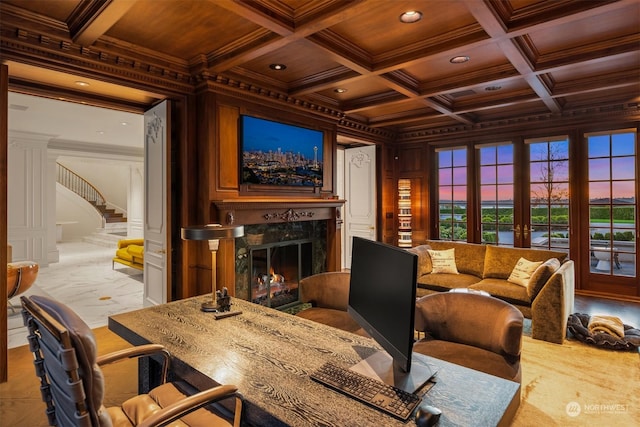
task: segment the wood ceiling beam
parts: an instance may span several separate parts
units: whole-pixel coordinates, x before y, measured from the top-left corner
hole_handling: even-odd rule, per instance
[[[77,6],[70,15],[68,19],[67,24],[71,38],[74,42],[85,47],[90,46],[100,37],[106,33],[119,19],[132,8],[136,0],[83,0]]]
[[[221,73],[256,58],[275,51],[290,44],[304,39],[318,32],[358,15],[369,7],[363,0],[357,0],[349,3],[345,2],[342,7],[332,8],[330,13],[324,14],[318,18],[294,28],[294,23],[287,25],[259,11],[250,3],[241,3],[234,0],[211,0],[215,4],[248,20],[263,28],[269,30],[282,37],[266,41],[259,46],[255,46],[248,49],[239,49],[225,59],[209,65],[210,72],[217,72]],[[218,56],[214,51],[210,56]]]
[[[506,33],[506,29],[503,22],[496,16],[488,3],[477,1],[479,2],[467,2],[467,6],[474,17],[477,21],[493,39],[503,39],[498,44],[505,56],[545,104],[550,111],[556,113],[561,112],[562,108],[559,102],[552,97],[552,92],[535,73],[535,65],[531,59],[516,45],[515,41],[509,38]]]

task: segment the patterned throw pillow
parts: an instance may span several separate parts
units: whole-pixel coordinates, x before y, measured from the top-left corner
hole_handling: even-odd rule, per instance
[[[449,249],[447,250],[428,250],[429,254],[431,258],[432,266],[432,273],[436,273],[459,274],[456,266],[455,257],[455,249]]]
[[[529,281],[532,275],[536,270],[543,262],[533,262],[521,257],[516,264],[507,280],[512,283],[522,286],[526,288],[529,284]]]

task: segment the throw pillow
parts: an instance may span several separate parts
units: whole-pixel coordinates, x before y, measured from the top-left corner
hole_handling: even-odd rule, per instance
[[[561,262],[556,258],[550,258],[541,264],[532,275],[529,281],[529,285],[527,288],[527,293],[532,301],[537,295],[550,278],[561,266]]]
[[[429,254],[431,258],[432,266],[432,273],[460,274],[459,273],[456,266],[455,257],[455,249],[450,249],[446,250],[428,250]]]
[[[535,271],[543,262],[533,262],[521,257],[516,264],[507,280],[512,283],[525,287],[528,287],[530,278]]]

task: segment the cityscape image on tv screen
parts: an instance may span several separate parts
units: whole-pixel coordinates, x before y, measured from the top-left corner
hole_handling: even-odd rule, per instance
[[[271,121],[250,116],[242,115],[240,124],[242,152],[242,172],[241,181],[245,184],[259,184],[321,187],[323,180],[323,132],[302,127]]]

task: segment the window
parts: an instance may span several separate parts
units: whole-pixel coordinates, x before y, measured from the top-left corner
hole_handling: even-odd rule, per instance
[[[530,164],[529,178],[530,188],[529,192],[531,247],[536,248],[569,251],[569,143],[567,137],[546,140],[528,141]]]
[[[513,232],[514,228],[514,151],[511,143],[478,147],[480,164],[480,221],[482,236],[481,243],[513,246],[514,242]]]
[[[621,131],[602,134],[587,134],[588,156],[588,179],[589,243],[591,259],[591,273],[600,275],[623,276],[635,276],[637,203],[635,196],[636,192],[636,172],[635,131]]]
[[[455,148],[438,151],[438,174],[439,196],[438,237],[442,240],[467,240],[467,148]]]

